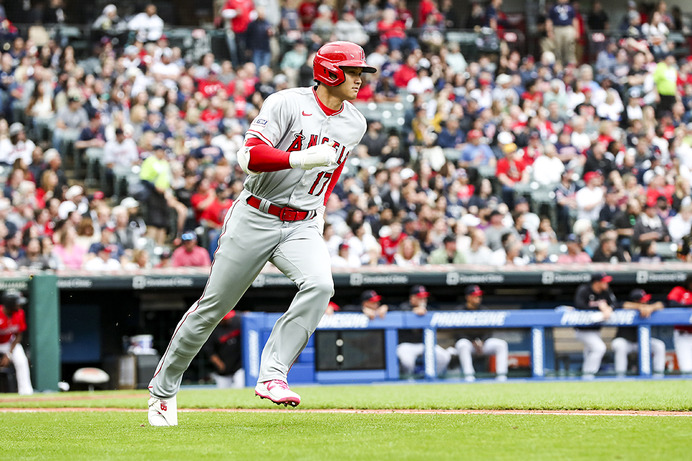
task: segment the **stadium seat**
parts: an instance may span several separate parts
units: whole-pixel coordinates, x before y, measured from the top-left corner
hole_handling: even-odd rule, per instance
[[[655,246],[656,254],[660,256],[663,261],[673,261],[677,260],[677,254],[678,248],[677,244],[669,242],[655,242]]]

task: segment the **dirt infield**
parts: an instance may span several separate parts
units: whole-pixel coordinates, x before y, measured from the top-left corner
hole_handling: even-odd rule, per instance
[[[548,415],[571,416],[650,416],[663,417],[667,416],[688,417],[692,416],[692,412],[657,411],[621,410],[481,410],[459,409],[450,410],[440,409],[300,409],[277,408],[273,409],[178,409],[182,413],[210,412],[245,413],[275,413],[285,411],[296,413],[352,414],[403,414],[448,415]],[[66,408],[0,408],[0,413],[64,412],[145,412],[147,409],[64,407]]]

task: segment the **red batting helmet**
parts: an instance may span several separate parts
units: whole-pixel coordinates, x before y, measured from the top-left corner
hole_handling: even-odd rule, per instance
[[[313,71],[314,79],[329,86],[337,86],[345,81],[345,77],[342,67],[360,67],[366,73],[375,73],[376,69],[365,62],[365,54],[362,47],[354,43],[343,41],[337,41],[323,45],[316,53],[313,64]]]

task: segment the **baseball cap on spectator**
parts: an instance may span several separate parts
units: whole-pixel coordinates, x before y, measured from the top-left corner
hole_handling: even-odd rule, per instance
[[[9,136],[14,136],[18,134],[23,131],[24,131],[24,126],[23,124],[19,122],[14,122],[16,123],[12,123],[9,127]]]
[[[651,299],[651,295],[647,293],[642,289],[635,289],[630,292],[629,296],[631,301],[645,303],[649,301]]]
[[[183,242],[196,240],[197,238],[197,236],[195,232],[189,231],[191,232],[186,232],[181,235],[181,239]]]
[[[387,169],[397,168],[401,166],[403,166],[404,162],[403,159],[399,158],[391,157],[393,158],[390,158],[385,162],[384,167]]]
[[[595,171],[590,171],[584,174],[584,182],[588,184],[591,180],[598,178],[601,176],[599,172]]]
[[[124,133],[123,129],[121,128],[117,128],[115,129],[115,133],[116,137],[118,135],[123,135]]]
[[[640,98],[641,96],[641,89],[637,87],[633,87],[632,89],[631,87],[628,93],[629,93],[629,97],[632,98]]]
[[[103,245],[105,244],[98,242],[94,247],[94,251],[97,253],[103,251],[107,253],[112,253],[114,249],[112,246],[108,245]]]
[[[592,275],[591,280],[593,282],[603,282],[608,283],[612,281],[612,277],[608,275],[604,272],[600,272]]]
[[[568,243],[579,243],[579,238],[576,234],[572,233],[567,236],[566,241]]]
[[[414,285],[411,290],[410,293],[411,296],[416,296],[420,297],[425,298],[429,297],[429,293],[425,287],[426,286],[420,285]]]
[[[59,152],[54,148],[48,148],[44,153],[44,161],[45,163],[49,163],[56,158],[59,158],[60,156]]]
[[[101,191],[95,191],[92,197],[92,200],[102,200],[105,198],[105,194]]]
[[[510,75],[505,74],[501,74],[496,77],[496,84],[501,85],[507,84],[511,82],[512,79]]]
[[[508,154],[513,153],[517,151],[517,145],[514,143],[510,143],[503,146],[502,149],[505,154]]]
[[[461,222],[468,227],[474,227],[478,226],[481,222],[480,218],[471,213],[467,213],[461,217]]]
[[[540,132],[537,130],[531,130],[529,134],[529,137],[533,139],[538,138],[540,138]]]
[[[127,209],[139,207],[139,202],[135,199],[132,197],[126,197],[121,201],[120,205]]]
[[[514,139],[510,133],[506,131],[503,131],[498,134],[497,139],[498,143],[503,144],[508,144],[512,143]]]
[[[64,196],[66,200],[72,200],[77,197],[84,194],[82,193],[84,192],[82,187],[78,185],[72,185],[67,191]]]
[[[481,296],[483,293],[479,285],[470,285],[466,287],[465,291],[465,295],[470,296]]]
[[[365,290],[361,295],[361,301],[363,302],[367,301],[374,302],[378,302],[381,300],[381,296],[374,290]]]
[[[343,249],[349,249],[350,247],[348,243],[346,242],[341,242],[338,247],[339,251]]]
[[[69,96],[68,99],[69,102],[81,102],[81,100],[80,96],[76,94],[73,94]]]
[[[475,130],[475,129],[469,131],[467,136],[469,140],[472,139],[478,139],[482,137],[482,134],[480,130]]]

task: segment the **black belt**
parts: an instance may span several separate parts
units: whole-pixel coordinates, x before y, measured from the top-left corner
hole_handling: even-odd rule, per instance
[[[273,204],[267,201],[251,195],[247,199],[247,203],[251,206],[257,209],[278,217],[281,221],[300,221],[314,217],[316,212],[312,211],[307,211],[299,210],[289,207],[281,207]],[[266,204],[263,208],[262,204],[263,200]]]

